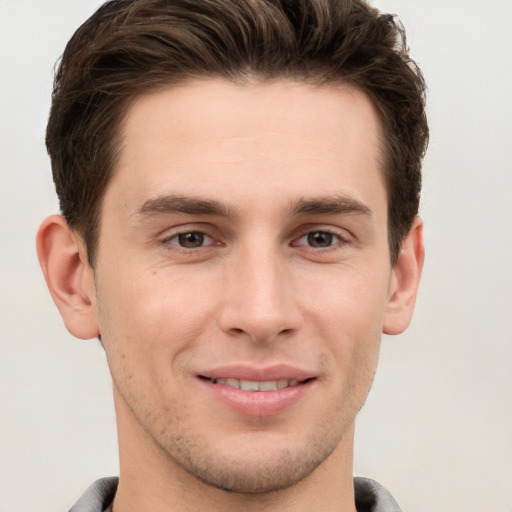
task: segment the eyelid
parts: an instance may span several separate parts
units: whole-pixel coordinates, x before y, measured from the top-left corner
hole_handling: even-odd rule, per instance
[[[185,231],[177,233],[167,237],[163,242],[170,243],[176,245],[182,249],[186,249],[189,250],[202,248],[214,245],[214,241],[213,237],[202,231],[194,230],[189,231]],[[173,242],[174,239],[179,239],[180,236],[188,234],[193,234],[191,233],[203,235],[204,239],[204,244],[196,248],[187,248],[182,246],[178,243]],[[210,242],[206,242],[206,238],[210,240]]]
[[[158,232],[157,236],[163,239],[172,237],[180,234],[194,232],[199,232],[207,234],[210,236],[214,236],[210,233],[212,233],[213,229],[211,225],[207,223],[201,222],[183,222],[185,223],[177,224],[172,226],[168,226]]]
[[[204,223],[193,223],[189,224],[184,224],[166,229],[159,234],[159,243],[166,245],[169,244],[174,246],[179,249],[190,252],[193,249],[182,247],[177,243],[172,243],[171,240],[188,233],[200,233],[209,238],[211,242],[195,249],[198,250],[203,249],[217,245],[220,245],[219,239],[220,237],[218,233],[214,233],[215,230],[208,224]]]
[[[340,239],[341,242],[346,243],[350,243],[352,238],[352,234],[345,229],[341,228],[336,228],[331,226],[319,225],[310,225],[306,226],[299,230],[298,235],[294,237],[292,242],[295,242],[301,239],[308,234],[318,232],[323,233],[327,233],[336,237]]]
[[[353,255],[353,250],[357,245],[357,241],[354,237],[351,232],[338,226],[326,225],[318,225],[312,225],[302,226],[296,233],[298,235],[293,237],[290,244],[291,248],[297,256],[311,262],[325,264],[338,263]],[[332,244],[324,247],[317,247],[308,243],[299,243],[303,237],[316,232],[327,233],[336,237]]]

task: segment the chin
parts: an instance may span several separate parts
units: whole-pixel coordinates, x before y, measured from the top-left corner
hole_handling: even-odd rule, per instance
[[[227,492],[250,494],[268,493],[290,488],[311,475],[331,454],[339,444],[339,437],[332,434],[321,439],[309,439],[301,446],[284,446],[277,443],[266,443],[258,434],[245,439],[245,446],[238,450],[234,442],[229,450],[216,451],[207,446],[179,442],[166,451],[168,456],[190,475],[207,485]],[[289,434],[288,441],[293,434]]]
[[[289,454],[282,454],[277,458],[271,458],[263,462],[257,463],[238,460],[231,463],[224,464],[220,467],[214,464],[210,465],[206,461],[200,466],[195,466],[188,469],[194,477],[209,486],[228,492],[250,494],[269,493],[289,488],[306,478],[320,465],[322,461],[303,457],[292,458]]]

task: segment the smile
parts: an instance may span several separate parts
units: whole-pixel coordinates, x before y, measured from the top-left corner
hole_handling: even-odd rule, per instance
[[[238,414],[254,417],[267,417],[279,414],[301,401],[314,387],[317,377],[308,372],[284,365],[277,365],[273,367],[262,369],[256,369],[243,366],[230,365],[229,367],[218,368],[210,371],[206,374],[199,374],[198,377],[211,397],[217,402],[225,405]]]
[[[247,380],[231,378],[218,378],[214,379],[208,379],[215,384],[220,384],[247,391],[273,391],[299,385],[301,381],[294,379],[285,379],[262,381]]]

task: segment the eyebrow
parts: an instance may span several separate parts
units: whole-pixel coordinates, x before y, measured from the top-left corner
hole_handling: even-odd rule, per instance
[[[179,195],[165,195],[149,199],[135,212],[136,216],[144,217],[177,213],[192,215],[204,215],[224,217],[236,217],[237,213],[233,208],[219,201]],[[359,201],[347,196],[340,196],[313,198],[302,198],[292,204],[288,214],[301,216],[312,215],[359,214],[372,216],[372,210]]]
[[[372,216],[372,210],[361,202],[350,197],[343,195],[339,196],[316,198],[303,198],[293,204],[290,210],[292,215],[313,215],[320,214],[324,215],[333,214],[359,214]]]
[[[207,200],[193,197],[176,195],[166,195],[148,199],[134,214],[143,217],[156,215],[178,213],[193,215],[208,215],[224,217],[228,217],[236,215],[233,209],[218,201],[212,200]]]

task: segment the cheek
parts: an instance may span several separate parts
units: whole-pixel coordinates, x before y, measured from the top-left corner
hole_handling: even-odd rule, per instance
[[[324,348],[332,355],[334,366],[337,370],[336,374],[340,379],[344,379],[350,388],[359,387],[362,393],[371,384],[377,363],[388,295],[389,273],[382,269],[375,269],[367,265],[363,271],[353,268],[342,268],[324,279],[318,276],[314,283],[303,280],[309,289],[309,294],[302,290],[298,295],[302,297],[307,295],[309,306],[303,306],[309,317],[309,328],[316,330],[311,334],[324,342]]]
[[[116,325],[116,330],[125,330],[131,332],[146,332],[157,338],[152,341],[171,336],[180,331],[182,325],[192,329],[197,326],[201,319],[207,312],[208,306],[212,301],[205,295],[209,289],[198,276],[182,275],[169,269],[132,272],[131,275],[117,275],[115,282],[107,280],[99,283],[98,294],[103,320]]]
[[[389,266],[365,264],[352,265],[348,263],[335,267],[331,266],[319,267],[316,272],[303,272],[296,281],[302,284],[296,295],[304,301],[303,308],[310,311],[315,317],[322,319],[322,323],[329,329],[338,328],[342,332],[352,331],[353,336],[358,336],[378,325],[382,326],[388,301],[389,288],[391,273]]]
[[[124,284],[117,287],[113,281],[99,281],[97,307],[101,335],[113,375],[121,372],[125,375],[133,373],[136,366],[139,380],[145,374],[147,378],[154,378],[158,375],[166,375],[175,367],[183,353],[192,348],[198,341],[212,317],[212,298],[198,292],[197,283],[192,283],[187,279],[173,279],[168,273],[156,271],[137,279],[128,279],[118,275],[116,281]]]

